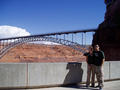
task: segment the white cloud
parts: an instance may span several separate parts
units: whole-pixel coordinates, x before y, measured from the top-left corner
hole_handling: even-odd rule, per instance
[[[31,34],[25,29],[17,27],[4,25],[5,26],[0,26],[0,38],[14,37],[23,36],[27,36]]]
[[[3,25],[4,26],[0,26],[0,38],[4,38],[13,37],[24,36],[28,36],[31,34],[25,29],[13,26]],[[44,41],[38,41],[40,42],[36,42],[40,44],[53,45],[61,45],[56,43]]]
[[[33,43],[39,44],[52,45],[62,45],[57,43],[46,41],[37,41]]]

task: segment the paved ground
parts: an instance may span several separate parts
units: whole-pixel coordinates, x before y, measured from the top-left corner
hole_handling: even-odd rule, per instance
[[[3,90],[100,90],[97,88],[86,88],[85,85],[76,85],[78,86],[64,87],[55,87],[47,88],[33,89],[2,89]],[[120,90],[120,80],[116,81],[105,82],[105,84],[103,85],[105,85],[103,89],[104,90]],[[1,90],[1,89],[0,89],[0,90]]]
[[[29,90],[100,90],[97,88],[86,88],[85,85],[77,85],[79,86],[65,87],[58,87],[48,88],[34,89],[26,89]],[[104,90],[120,90],[120,80],[118,81],[105,82],[105,84],[103,85],[105,85],[103,89]]]

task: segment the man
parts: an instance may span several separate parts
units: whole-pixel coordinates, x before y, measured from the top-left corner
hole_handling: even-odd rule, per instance
[[[99,86],[100,90],[102,89],[104,85],[103,86],[104,81],[103,76],[103,66],[105,59],[104,52],[100,50],[100,49],[99,45],[95,45],[94,47],[95,51],[93,53],[94,62],[95,68],[95,73],[97,78],[98,84],[98,88]]]

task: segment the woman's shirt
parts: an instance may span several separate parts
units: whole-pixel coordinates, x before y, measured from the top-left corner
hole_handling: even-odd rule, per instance
[[[90,64],[94,64],[93,54],[91,54],[88,52],[89,53],[85,53],[84,56],[87,56],[87,63]]]

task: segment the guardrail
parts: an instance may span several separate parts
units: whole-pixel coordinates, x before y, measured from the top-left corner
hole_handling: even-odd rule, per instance
[[[84,62],[79,63],[75,62],[71,62],[73,63],[0,63],[0,88],[30,88],[41,87],[52,86],[56,86],[70,84],[81,83],[86,81],[87,73],[87,64]],[[118,69],[120,66],[120,61],[111,61],[109,62],[105,62],[104,67],[104,76],[105,80],[118,79],[120,79],[120,70]]]

